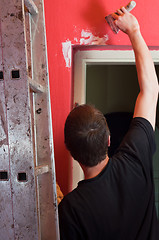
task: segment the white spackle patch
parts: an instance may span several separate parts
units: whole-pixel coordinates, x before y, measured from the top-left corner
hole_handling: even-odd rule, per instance
[[[81,36],[80,43],[82,45],[90,45],[92,42],[94,37],[93,34],[89,31],[82,30],[81,32]]]
[[[103,35],[105,36],[101,38],[97,36],[95,36],[89,31],[82,30],[81,32],[81,36],[80,43],[82,45],[106,45],[106,43],[108,40],[108,35]]]
[[[75,36],[74,41],[80,44],[81,45],[106,45],[106,43],[108,40],[109,39],[107,34],[100,38],[101,37],[95,36],[91,33],[93,32],[82,30],[81,33],[81,38],[78,40]],[[72,44],[70,40],[65,41],[67,42],[62,42],[62,50],[64,58],[66,63],[66,67],[70,68],[71,66],[71,58],[72,54],[71,47]]]
[[[75,36],[74,41],[78,43],[78,40]]]
[[[64,58],[66,63],[66,67],[70,68],[71,66],[71,58],[72,54],[71,49],[71,41],[66,40],[68,41],[62,43],[62,50]]]

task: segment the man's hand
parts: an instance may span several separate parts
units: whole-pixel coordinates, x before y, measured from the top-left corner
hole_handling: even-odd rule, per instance
[[[114,12],[112,15],[115,20],[115,23],[119,29],[125,33],[127,33],[129,35],[134,34],[134,33],[139,31],[140,29],[137,19],[130,13],[124,8],[126,7],[121,7],[121,9],[118,9],[115,14]]]

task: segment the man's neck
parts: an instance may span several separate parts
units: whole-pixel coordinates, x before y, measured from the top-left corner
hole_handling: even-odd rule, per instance
[[[88,179],[96,177],[105,167],[107,164],[109,160],[108,156],[106,156],[106,158],[101,162],[97,165],[92,167],[88,167],[81,165],[81,167],[84,173],[85,179]]]

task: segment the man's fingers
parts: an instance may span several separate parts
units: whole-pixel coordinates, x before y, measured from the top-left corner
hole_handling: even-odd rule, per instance
[[[118,15],[122,15],[123,13],[124,12],[120,9],[118,9],[117,12]]]
[[[117,20],[119,16],[122,16],[127,10],[123,7],[119,8],[121,9],[116,9],[118,10],[114,13],[112,13],[112,17]],[[125,12],[124,13],[124,11],[125,11]]]
[[[117,20],[119,16],[120,15],[115,14],[117,13],[113,13],[111,14],[114,19]]]
[[[127,13],[128,12],[125,7],[121,7],[121,10],[123,13]]]

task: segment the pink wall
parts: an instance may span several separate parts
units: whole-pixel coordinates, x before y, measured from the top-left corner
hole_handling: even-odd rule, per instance
[[[111,31],[108,25],[105,21],[105,16],[123,5],[125,6],[128,2],[127,0],[60,0],[56,1],[52,0],[45,0],[45,7],[46,25],[48,49],[49,70],[51,90],[51,101],[52,105],[53,127],[55,155],[56,173],[57,180],[65,195],[71,188],[71,167],[72,167],[69,155],[64,145],[63,134],[63,128],[66,117],[70,110],[71,106],[72,68],[71,68],[69,51],[71,46],[85,45],[89,45],[96,40],[96,45],[102,44],[113,45],[130,45],[128,37],[124,34],[120,32],[116,35]],[[151,0],[136,0],[137,5],[132,12],[139,20],[143,35],[148,45],[155,46],[159,46],[159,15],[158,11],[159,7],[159,1],[157,0],[149,1]]]

